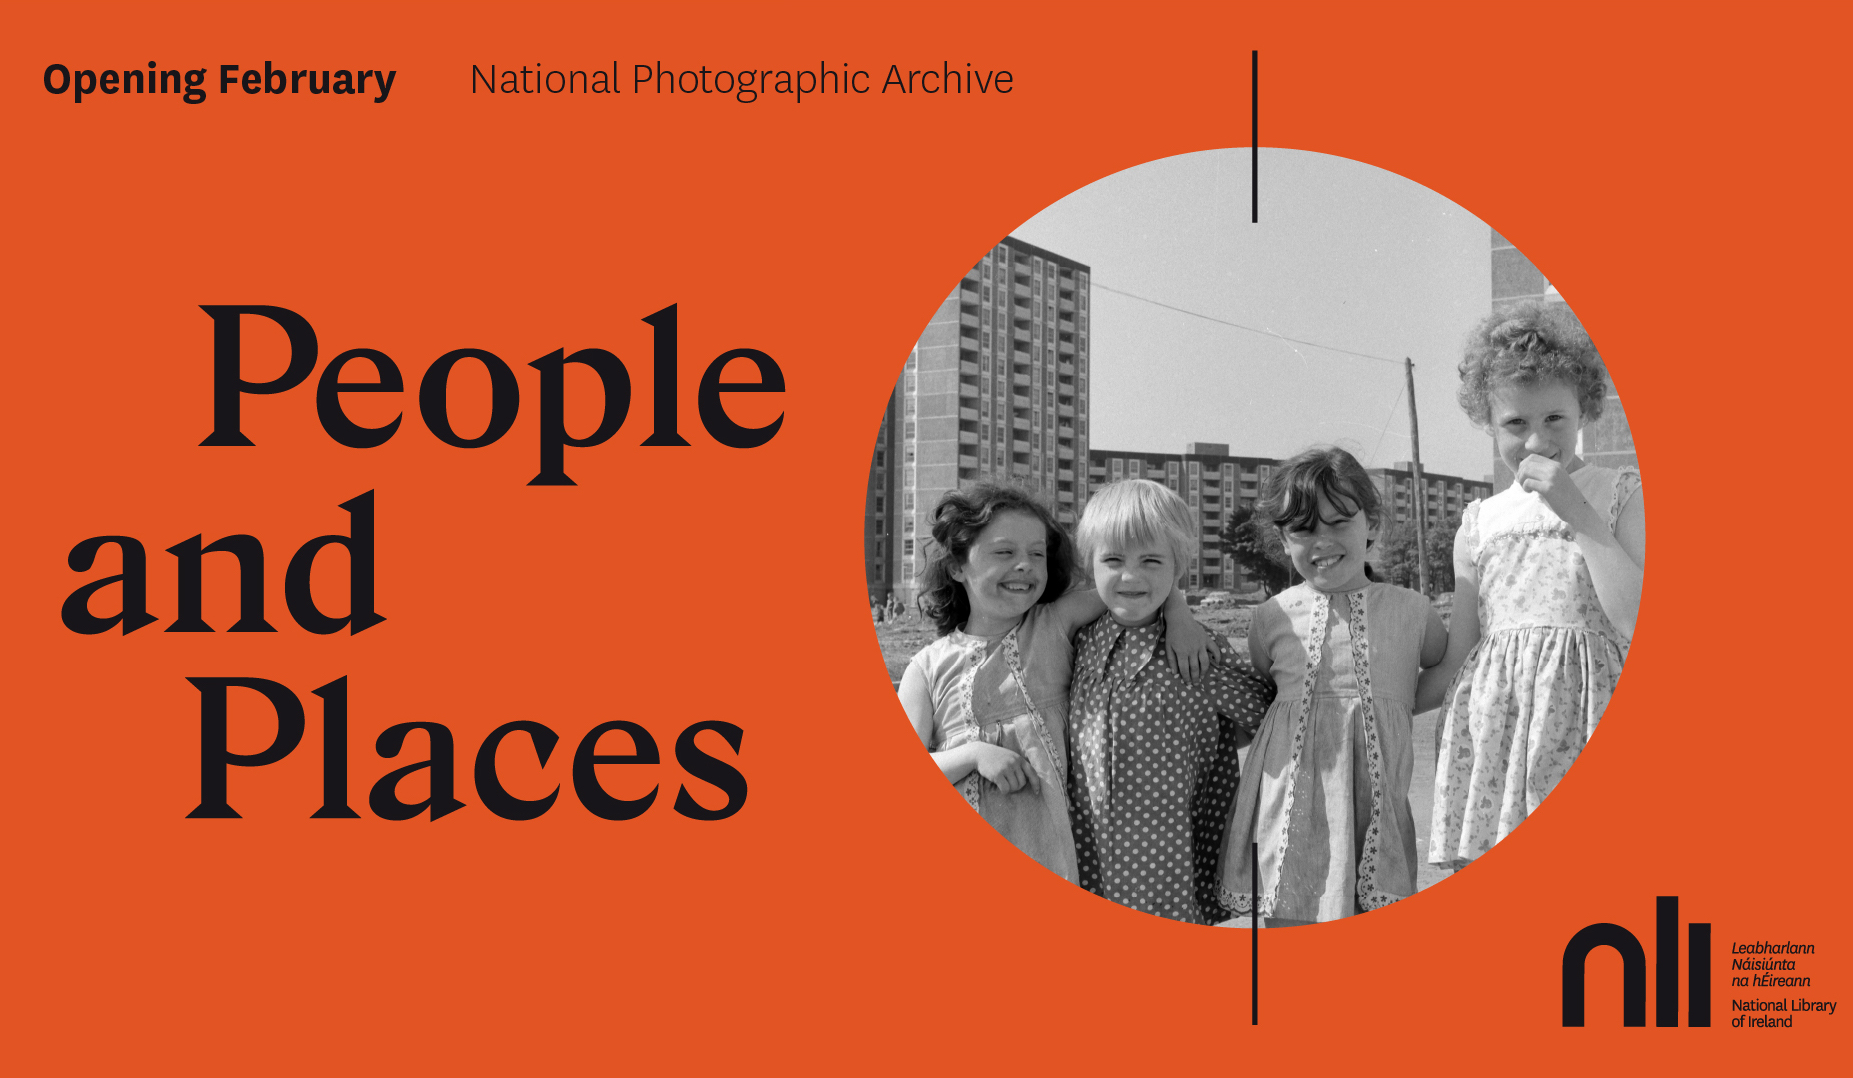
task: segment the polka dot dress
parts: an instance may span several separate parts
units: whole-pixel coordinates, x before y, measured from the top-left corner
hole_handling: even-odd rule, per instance
[[[1081,886],[1130,908],[1188,923],[1212,923],[1228,916],[1217,900],[1217,861],[1238,782],[1237,747],[1240,733],[1253,734],[1274,694],[1273,686],[1255,676],[1222,640],[1222,661],[1196,686],[1177,675],[1164,651],[1165,624],[1162,616],[1153,625],[1129,629],[1105,616],[1080,632],[1071,695],[1071,806]]]

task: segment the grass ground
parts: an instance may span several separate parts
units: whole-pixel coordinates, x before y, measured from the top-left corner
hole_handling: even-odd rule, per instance
[[[1427,864],[1428,835],[1432,807],[1439,711],[1430,711],[1414,716],[1414,774],[1408,795],[1417,837],[1418,889],[1425,889],[1450,874]],[[891,682],[897,685],[911,657],[934,638],[933,627],[914,613],[909,619],[874,625]],[[1253,606],[1203,604],[1196,608],[1196,617],[1205,628],[1226,636],[1238,652],[1245,651]],[[1443,600],[1443,617],[1448,616]]]

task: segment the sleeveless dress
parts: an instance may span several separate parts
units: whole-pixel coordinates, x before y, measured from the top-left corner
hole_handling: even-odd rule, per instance
[[[1431,604],[1418,592],[1381,582],[1330,595],[1302,582],[1257,608],[1251,632],[1269,659],[1278,694],[1264,720],[1244,770],[1222,856],[1222,902],[1241,916],[1251,911],[1250,843],[1259,844],[1259,913],[1271,919],[1306,922],[1329,921],[1386,905],[1415,892],[1416,844],[1408,793],[1413,773],[1413,702]]]
[[[1480,640],[1449,687],[1438,735],[1438,758],[1429,857],[1431,863],[1459,867],[1485,853],[1533,813],[1573,763],[1597,725],[1622,669],[1629,641],[1605,615],[1572,530],[1537,494],[1514,485],[1488,499],[1471,503],[1463,513],[1460,540],[1471,554],[1479,584]],[[1611,532],[1639,484],[1639,472],[1586,465],[1569,475],[1591,506],[1606,510]]]
[[[1072,883],[1078,879],[1066,790],[1068,693],[1072,664],[1072,644],[1045,604],[1034,607],[1016,628],[996,636],[976,636],[957,630],[926,645],[909,663],[921,669],[933,704],[934,721],[929,750],[937,753],[979,740],[1019,752],[1041,782],[1040,794],[1027,783],[1015,793],[1005,793],[974,770],[957,785],[970,805],[1003,836],[1043,866]]]

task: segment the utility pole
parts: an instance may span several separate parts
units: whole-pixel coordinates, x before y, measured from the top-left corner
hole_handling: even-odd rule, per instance
[[[1425,596],[1429,595],[1429,581],[1426,534],[1426,490],[1420,457],[1417,415],[1412,358],[1405,357],[1406,386],[1410,421],[1413,491],[1412,495],[1415,503],[1416,544],[1418,559],[1418,577],[1419,589]]]

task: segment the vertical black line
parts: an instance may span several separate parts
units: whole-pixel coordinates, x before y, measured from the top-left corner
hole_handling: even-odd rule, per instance
[[[1709,955],[1711,927],[1710,923],[1689,923],[1688,928],[1688,1011],[1687,1026],[1692,1027],[1709,1027],[1711,1023],[1711,991]]]
[[[1259,988],[1258,969],[1258,842],[1251,842],[1251,1025],[1258,1025],[1258,992]]]
[[[1677,1027],[1679,1023],[1677,974],[1679,965],[1678,944],[1678,896],[1657,896],[1656,902],[1655,1009],[1655,1025],[1659,1027]]]
[[[1258,223],[1258,86],[1259,82],[1258,69],[1258,50],[1251,50],[1251,223]]]

